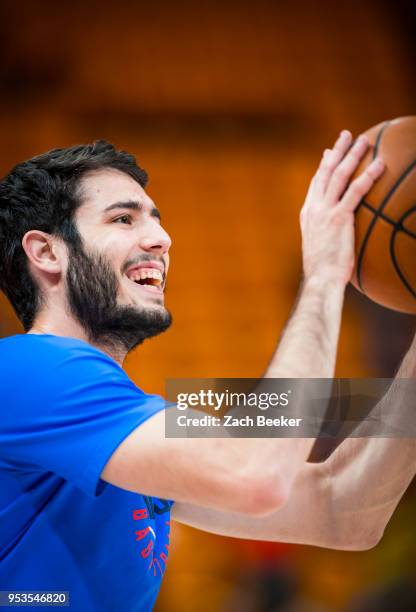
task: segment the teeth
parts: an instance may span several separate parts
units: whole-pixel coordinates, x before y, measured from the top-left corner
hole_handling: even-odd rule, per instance
[[[158,269],[152,268],[141,268],[143,269],[135,270],[129,274],[128,273],[128,278],[133,281],[138,281],[150,278],[156,280],[156,284],[160,285],[163,279],[161,273]]]

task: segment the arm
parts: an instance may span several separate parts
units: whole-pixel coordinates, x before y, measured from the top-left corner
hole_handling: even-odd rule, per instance
[[[382,536],[385,528],[400,500],[416,472],[416,439],[412,437],[364,437],[346,439],[322,465],[325,472],[325,478],[330,484],[330,491],[332,511],[337,517],[337,523],[342,526],[342,531],[366,530],[377,543]],[[405,388],[400,385],[400,379],[416,379],[416,335],[386,396],[372,411],[377,419],[381,412],[397,430],[403,432],[410,423],[414,423],[414,384]],[[413,436],[413,431],[409,430],[409,436]]]
[[[378,543],[392,514],[416,472],[416,440],[412,438],[351,438],[344,441],[326,461],[320,464],[305,464],[300,471],[294,484],[289,501],[282,509],[260,520],[236,514],[214,512],[205,508],[175,504],[172,515],[174,519],[192,526],[222,535],[253,539],[307,544],[347,550],[364,550],[372,547]],[[404,405],[400,387],[393,384],[386,398],[386,407],[391,413],[391,422],[399,427],[413,416],[414,406],[407,401]],[[397,375],[396,379],[416,377],[416,335]],[[380,409],[379,405],[374,408],[375,414]]]
[[[102,473],[103,479],[121,488],[192,504],[197,504],[218,510],[235,511],[253,516],[269,514],[286,503],[295,478],[311,451],[314,439],[228,439],[224,438],[186,439],[164,438],[164,414],[158,414],[139,427],[123,441],[111,457]],[[265,377],[333,377],[345,285],[352,273],[353,261],[354,209],[382,171],[382,167],[377,160],[347,188],[348,181],[368,146],[365,140],[358,141],[350,150],[351,135],[344,131],[332,150],[327,150],[312,182],[301,214],[304,266],[304,280],[297,305],[279,346],[266,373]]]

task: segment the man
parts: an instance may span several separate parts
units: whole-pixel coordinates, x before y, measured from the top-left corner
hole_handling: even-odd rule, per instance
[[[27,333],[0,340],[0,484],[0,588],[4,590],[69,591],[73,610],[150,610],[154,604],[167,561],[170,509],[175,519],[217,533],[264,539],[299,542],[344,549],[364,549],[375,545],[415,470],[415,448],[412,440],[346,440],[323,465],[307,464],[314,439],[169,439],[164,436],[164,400],[141,392],[120,368],[127,353],[142,341],[166,330],[172,319],[164,304],[164,289],[169,266],[170,238],[161,225],[158,211],[145,191],[146,175],[129,155],[101,140],[91,145],[55,150],[18,165],[0,184],[0,281]],[[326,151],[311,184],[301,216],[304,277],[296,307],[264,377],[333,377],[344,292],[353,268],[354,209],[384,169],[381,160],[374,161],[360,177],[347,184],[369,144],[364,137],[352,144],[352,134],[343,130],[333,149]],[[415,376],[415,349],[412,345],[399,376]]]

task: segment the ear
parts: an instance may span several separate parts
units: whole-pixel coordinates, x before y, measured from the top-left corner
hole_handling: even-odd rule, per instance
[[[22,240],[22,246],[27,256],[29,261],[35,269],[50,273],[61,273],[63,268],[62,253],[60,247],[52,236],[45,232],[38,230],[29,230],[24,236]]]

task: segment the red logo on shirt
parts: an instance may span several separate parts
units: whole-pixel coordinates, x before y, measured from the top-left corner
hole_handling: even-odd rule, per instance
[[[140,542],[140,556],[145,559],[150,557],[150,564],[148,570],[153,569],[153,575],[155,576],[159,573],[163,577],[167,562],[169,547],[169,529],[165,534],[167,540],[164,546],[165,552],[163,550],[155,553],[156,534],[153,528],[149,524],[141,529],[135,530],[136,541]],[[133,512],[133,521],[140,521],[150,519],[154,519],[156,515],[164,514],[169,511],[170,507],[169,503],[162,500],[155,500],[149,497],[143,497],[147,507],[135,509]],[[170,529],[170,521],[165,521],[165,525]],[[155,501],[161,504],[155,506]]]

